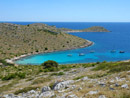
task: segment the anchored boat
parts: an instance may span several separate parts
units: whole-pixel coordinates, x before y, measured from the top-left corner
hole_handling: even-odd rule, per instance
[[[118,53],[125,53],[125,51],[121,51]]]
[[[80,53],[79,56],[84,56],[85,54],[84,53]]]

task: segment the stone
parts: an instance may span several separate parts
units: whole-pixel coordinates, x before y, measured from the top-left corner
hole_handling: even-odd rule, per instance
[[[77,96],[73,94],[74,95],[70,95],[65,98],[79,98]]]
[[[45,86],[43,87],[41,92],[44,93],[42,92],[50,91],[52,89],[48,86]]]
[[[106,98],[106,96],[105,95],[101,95],[97,98]]]
[[[125,78],[115,77],[116,81],[125,81],[126,79]]]
[[[81,87],[77,89],[79,90],[78,91],[82,90],[82,87]]]
[[[99,85],[103,87],[107,86],[106,85],[106,83],[102,82],[98,82]]]
[[[97,91],[89,91],[88,94],[93,95],[93,94],[97,94],[99,92]]]
[[[110,87],[109,89],[111,90],[115,90],[115,89]]]
[[[53,91],[48,91],[41,93],[39,97],[40,98],[46,98],[51,97],[55,95]]]
[[[115,87],[119,87],[119,84],[117,83],[115,83]]]
[[[110,80],[111,84],[112,83],[116,82],[114,80]]]
[[[128,85],[129,84],[124,84],[120,87],[125,88],[129,88]]]
[[[87,77],[82,78],[83,81],[89,80],[89,78]]]
[[[27,93],[31,94],[35,94],[37,92],[34,90],[32,90]]]
[[[14,98],[14,94],[7,94],[9,95],[5,95],[2,97],[9,98]]]
[[[76,85],[72,85],[72,89],[75,89],[76,87]]]

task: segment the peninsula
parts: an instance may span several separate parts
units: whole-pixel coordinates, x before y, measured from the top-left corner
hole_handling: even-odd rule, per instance
[[[0,23],[0,59],[8,59],[16,57],[27,54],[35,54],[40,53],[57,51],[64,50],[73,49],[82,47],[86,47],[92,45],[92,42],[75,36],[68,34],[64,32],[60,29],[59,29],[54,26],[49,26],[45,24],[40,23],[36,23],[27,25],[20,25],[8,23]]]

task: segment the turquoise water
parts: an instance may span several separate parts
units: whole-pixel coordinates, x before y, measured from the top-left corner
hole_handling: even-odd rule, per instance
[[[57,52],[41,54],[34,55],[20,59],[21,60],[16,61],[17,64],[40,64],[48,60],[52,60],[56,61],[61,64],[80,63],[95,62],[100,61],[117,61],[130,59],[130,23],[80,23],[82,22],[74,23],[62,23],[50,22],[45,24],[51,25],[55,25],[59,28],[61,27],[73,29],[82,29],[93,26],[102,26],[113,32],[102,32],[104,33],[98,32],[94,32],[70,33],[70,34],[86,39],[93,41],[95,43],[93,46],[79,49],[70,50]],[[27,24],[31,24],[31,22],[12,22],[15,23],[24,25]],[[79,56],[80,53],[84,53],[86,55],[82,56]],[[116,52],[114,53],[109,52],[112,50],[116,50]],[[91,49],[92,50],[96,51],[94,53],[90,53]],[[125,51],[125,53],[119,53],[119,51]],[[72,56],[67,56],[67,54],[72,54]]]

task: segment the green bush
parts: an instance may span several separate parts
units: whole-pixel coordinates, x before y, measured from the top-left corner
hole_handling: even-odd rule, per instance
[[[5,80],[10,80],[15,78],[16,76],[16,74],[12,73],[14,74],[10,74],[3,77],[2,78],[3,82]]]
[[[48,69],[53,71],[54,70],[56,69],[54,68],[58,68],[58,63],[54,61],[50,60],[49,60],[45,62],[41,65],[46,69]]]
[[[18,73],[17,74],[17,75],[20,79],[24,79],[26,77],[26,73],[20,73],[22,72]]]

